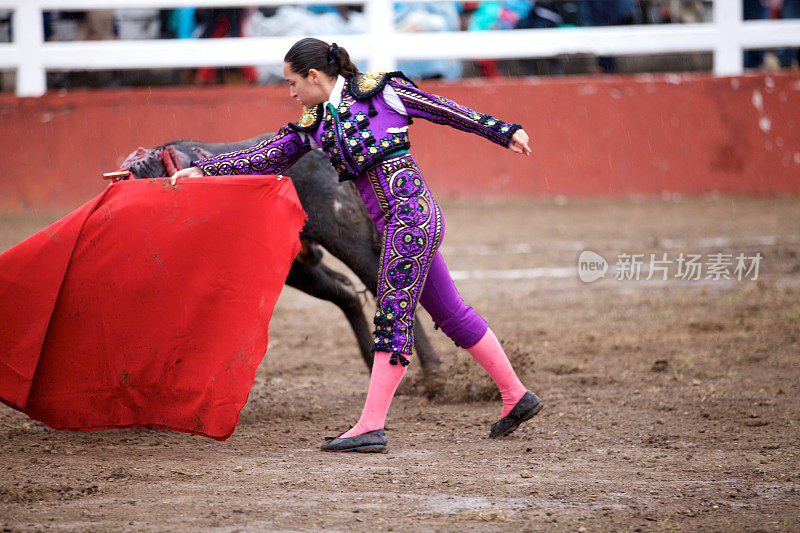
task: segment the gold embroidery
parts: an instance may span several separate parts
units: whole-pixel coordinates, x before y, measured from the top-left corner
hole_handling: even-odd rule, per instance
[[[377,173],[377,166],[367,170],[368,177],[370,178],[370,183],[378,201],[382,212],[384,213],[384,217],[386,217],[389,210],[389,204],[384,191],[380,184],[380,179]]]
[[[308,127],[312,125],[316,121],[317,113],[317,108],[316,106],[312,108],[303,108],[303,114],[300,119],[297,123],[298,126],[303,127]]]
[[[383,72],[371,72],[369,73],[362,74],[357,77],[357,83],[359,91],[365,93],[373,89],[378,85],[382,78],[386,74]]]

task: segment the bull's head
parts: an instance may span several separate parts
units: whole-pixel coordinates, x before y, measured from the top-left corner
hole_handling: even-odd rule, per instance
[[[182,142],[180,143],[169,143],[155,148],[147,149],[140,147],[128,155],[120,166],[120,169],[129,171],[133,179],[143,179],[169,177],[175,172],[188,166],[193,160],[202,159],[213,155],[205,149],[195,146],[189,146]]]

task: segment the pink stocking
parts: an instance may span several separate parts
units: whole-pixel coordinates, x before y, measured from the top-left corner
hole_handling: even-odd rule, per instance
[[[362,434],[371,431],[384,428],[385,420],[394,394],[406,371],[407,367],[400,364],[394,365],[389,364],[390,354],[386,352],[375,351],[369,387],[364,407],[360,418],[355,426],[340,436],[340,438],[346,438]]]
[[[473,357],[489,374],[499,388],[503,402],[503,407],[501,418],[507,415],[518,401],[520,400],[527,390],[517,376],[492,329],[488,328],[481,340],[467,350]]]

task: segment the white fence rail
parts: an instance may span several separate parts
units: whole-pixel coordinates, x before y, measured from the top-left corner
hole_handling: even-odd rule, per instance
[[[713,5],[713,23],[566,28],[469,32],[402,33],[394,31],[392,0],[363,0],[367,21],[367,33],[354,35],[316,35],[328,41],[334,40],[346,48],[356,60],[366,61],[370,70],[392,70],[399,59],[470,59],[544,57],[567,53],[617,55],[709,51],[713,53],[715,75],[737,75],[743,71],[743,49],[800,46],[800,20],[742,21],[742,0],[716,0]],[[46,91],[46,70],[92,69],[167,68],[277,64],[297,37],[246,37],[242,38],[44,42],[42,11],[138,8],[215,7],[287,5],[285,0],[0,0],[0,9],[12,9],[12,42],[0,44],[0,69],[16,69],[17,96],[40,96]],[[302,0],[302,4],[353,4],[355,0]]]

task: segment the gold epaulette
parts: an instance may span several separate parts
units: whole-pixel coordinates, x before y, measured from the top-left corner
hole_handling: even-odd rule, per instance
[[[401,71],[394,71],[392,72],[373,72],[358,74],[349,78],[347,84],[348,90],[353,97],[357,100],[363,100],[382,92],[388,80],[395,77],[404,79],[415,86]]]
[[[302,131],[306,132],[315,130],[322,116],[321,104],[318,105],[311,108],[303,108],[303,114],[297,122],[288,124],[290,127],[296,131]]]

